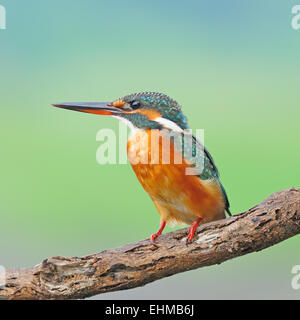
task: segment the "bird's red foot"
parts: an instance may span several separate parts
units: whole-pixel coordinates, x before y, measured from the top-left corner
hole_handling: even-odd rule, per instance
[[[193,222],[189,229],[188,237],[187,238],[186,242],[188,243],[192,242],[194,235],[196,230],[199,225],[199,224],[202,219],[203,218],[199,218],[194,222]]]
[[[164,228],[165,228],[166,222],[164,221],[162,221],[160,225],[160,227],[157,233],[152,234],[150,238],[150,241],[154,244],[157,237],[161,235]]]
[[[156,238],[160,235],[158,233],[155,233],[151,235],[150,240],[154,245]]]

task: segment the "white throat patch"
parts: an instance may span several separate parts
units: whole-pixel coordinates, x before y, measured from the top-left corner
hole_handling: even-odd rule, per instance
[[[125,118],[117,116],[113,116],[113,118],[115,118],[119,120],[128,126],[131,132],[130,134],[132,135],[136,133],[138,129],[137,127],[133,125],[130,121]]]
[[[172,130],[178,132],[183,132],[183,129],[179,127],[176,123],[170,120],[165,118],[159,117],[160,118],[156,118],[155,121],[159,123],[164,126],[164,127]]]

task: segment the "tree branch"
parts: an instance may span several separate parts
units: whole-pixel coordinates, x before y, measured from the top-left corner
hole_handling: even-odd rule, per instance
[[[163,235],[157,241],[157,246],[151,244],[149,240],[145,240],[132,244],[80,258],[53,257],[45,260],[39,265],[34,268],[7,272],[7,284],[0,289],[0,299],[72,299],[89,297],[97,294],[138,287],[162,278],[186,271],[202,267],[221,263],[227,260],[252,252],[259,251],[300,233],[300,189],[290,189],[273,194],[264,201],[247,211],[227,219],[203,225],[198,228],[198,234],[191,244],[186,245],[187,229],[180,230]]]

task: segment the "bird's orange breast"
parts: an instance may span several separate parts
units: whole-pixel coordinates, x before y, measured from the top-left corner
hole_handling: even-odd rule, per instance
[[[185,223],[190,224],[200,217],[206,222],[224,218],[224,200],[218,182],[214,180],[201,180],[198,176],[186,175],[186,169],[191,165],[183,159],[182,164],[173,160],[181,156],[174,146],[172,142],[166,147],[162,137],[162,133],[158,130],[138,130],[134,135],[129,138],[127,146],[128,157],[134,171],[138,179],[153,201],[161,217],[161,219],[169,223]],[[165,163],[166,159],[170,159],[170,163]]]

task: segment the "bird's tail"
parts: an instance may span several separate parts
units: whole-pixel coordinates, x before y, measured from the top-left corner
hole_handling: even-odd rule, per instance
[[[229,214],[227,215],[232,216],[230,209],[230,204],[228,198],[228,197],[224,188],[221,182],[219,180],[220,188],[221,188],[225,203],[225,211]]]

